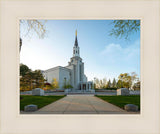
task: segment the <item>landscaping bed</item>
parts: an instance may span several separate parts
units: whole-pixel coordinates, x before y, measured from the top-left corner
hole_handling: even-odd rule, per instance
[[[64,97],[65,97],[65,95],[55,96],[35,96],[25,95],[21,95],[20,98],[20,110],[23,111],[24,110],[24,106],[31,104],[37,105],[38,106],[38,110],[39,109],[47,105],[60,99]]]

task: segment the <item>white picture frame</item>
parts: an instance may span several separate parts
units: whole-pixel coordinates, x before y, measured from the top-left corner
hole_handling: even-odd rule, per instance
[[[160,134],[160,92],[159,93],[160,85],[160,42],[159,38],[160,36],[160,25],[159,27],[160,19],[160,2],[157,0],[139,0],[112,1],[106,0],[86,0],[88,1],[80,0],[71,1],[52,0],[48,1],[42,0],[37,0],[33,1],[29,0],[20,1],[8,0],[9,1],[2,0],[0,4],[1,16],[0,30],[1,35],[0,50],[0,62],[1,66],[0,71],[0,87],[1,91],[0,93],[1,97],[0,106],[0,132],[3,134],[33,134],[37,133],[42,134],[48,134],[52,133],[57,134],[134,134]],[[110,114],[94,115],[95,114],[87,115],[61,115],[54,114],[44,115],[20,115],[19,110],[19,19],[141,19],[141,81],[142,84],[141,89],[141,113],[135,115],[131,114],[127,115]]]

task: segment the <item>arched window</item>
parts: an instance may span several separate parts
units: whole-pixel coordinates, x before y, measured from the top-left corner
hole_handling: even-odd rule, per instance
[[[74,49],[74,53],[75,55],[75,51]]]

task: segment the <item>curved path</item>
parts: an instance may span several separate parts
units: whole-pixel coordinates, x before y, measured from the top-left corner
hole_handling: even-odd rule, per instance
[[[33,113],[38,114],[125,114],[130,113],[116,106],[102,100],[92,95],[69,95],[65,97],[44,107]]]

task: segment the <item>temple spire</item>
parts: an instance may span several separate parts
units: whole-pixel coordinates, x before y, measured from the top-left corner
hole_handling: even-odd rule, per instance
[[[75,41],[73,49],[73,57],[78,56],[79,57],[80,56],[80,52],[78,44],[77,35],[77,31],[76,29],[75,36]]]
[[[75,36],[75,42],[74,46],[78,46],[77,34],[77,30],[76,30],[75,34],[76,38]]]

